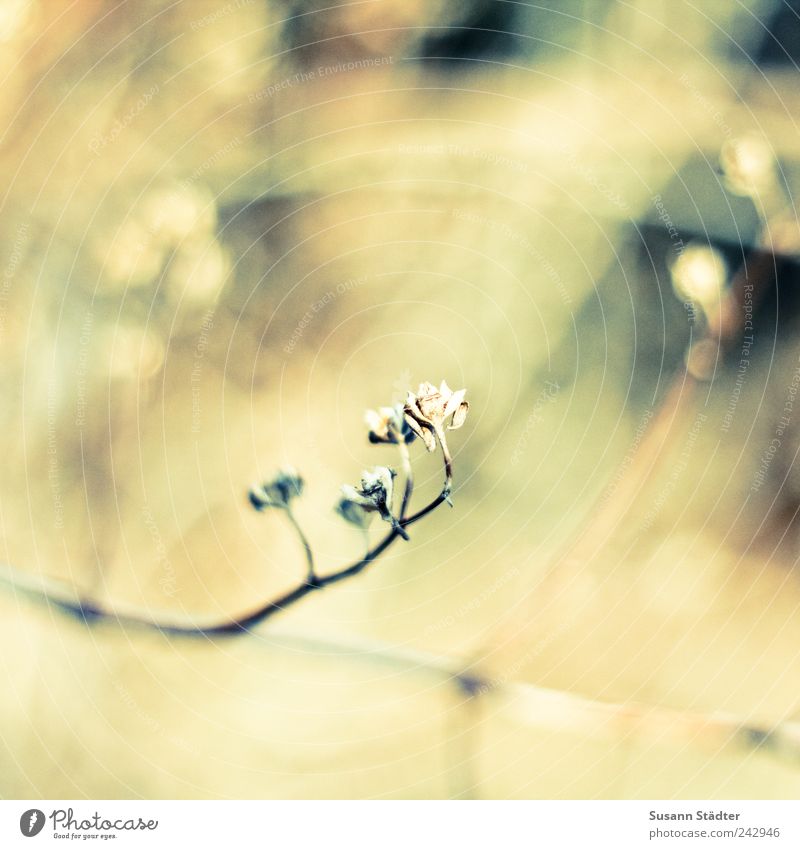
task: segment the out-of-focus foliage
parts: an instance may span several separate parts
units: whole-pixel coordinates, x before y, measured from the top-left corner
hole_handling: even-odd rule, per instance
[[[798,364],[792,303],[785,295],[796,271],[789,255],[758,316],[752,359],[742,380],[737,356],[721,365],[692,417],[666,428],[661,460],[625,518],[580,559],[553,559],[619,485],[695,332],[696,305],[676,299],[670,277],[679,242],[713,243],[734,269],[753,244],[758,218],[752,201],[729,193],[716,171],[722,145],[750,133],[769,140],[789,194],[797,187],[796,68],[767,63],[764,33],[783,4],[568,2],[527,7],[501,2],[201,2],[109,4],[0,0],[0,196],[0,333],[5,459],[0,489],[4,559],[27,576],[55,578],[108,607],[205,618],[241,612],[295,584],[305,568],[290,528],[247,505],[247,486],[279,465],[297,465],[308,484],[298,513],[326,571],[359,554],[361,539],[333,511],[340,485],[364,468],[394,462],[392,447],[367,443],[363,409],[399,403],[423,379],[468,387],[472,413],[458,435],[455,510],[436,514],[359,580],[314,595],[254,636],[211,644],[67,621],[8,588],[2,590],[0,793],[5,796],[683,796],[796,795],[799,760],[794,740],[798,659],[796,409],[777,437]],[[416,449],[420,498],[439,491],[440,467]]]

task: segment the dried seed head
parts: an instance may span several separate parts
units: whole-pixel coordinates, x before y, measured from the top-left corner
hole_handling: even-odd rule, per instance
[[[249,492],[249,499],[251,503],[257,510],[261,511],[269,507],[287,508],[292,499],[301,495],[304,487],[304,481],[293,467],[283,467],[273,479],[252,487]]]
[[[344,485],[340,488],[344,499],[358,505],[368,512],[377,512],[383,520],[391,524],[400,535],[407,539],[405,532],[397,522],[392,512],[393,483],[396,472],[390,468],[378,466],[371,471],[364,471],[361,480],[361,486]]]
[[[396,472],[386,467],[376,467],[371,471],[364,471],[361,480],[361,486],[357,488],[347,484],[342,486],[341,490],[345,498],[359,505],[369,511],[378,511],[384,519],[391,514],[391,505],[393,493],[393,482]]]
[[[409,392],[404,408],[404,418],[411,430],[423,439],[429,452],[435,450],[437,437],[441,440],[446,421],[450,419],[449,429],[457,429],[463,425],[469,408],[468,402],[464,400],[466,390],[452,391],[443,380],[439,388],[427,382],[421,384],[417,393]]]

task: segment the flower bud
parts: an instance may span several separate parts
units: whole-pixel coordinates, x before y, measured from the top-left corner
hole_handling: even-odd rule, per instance
[[[301,495],[304,487],[304,481],[293,467],[283,467],[274,478],[261,484],[255,485],[251,488],[248,494],[250,502],[256,510],[261,511],[270,507],[287,508],[292,499]]]

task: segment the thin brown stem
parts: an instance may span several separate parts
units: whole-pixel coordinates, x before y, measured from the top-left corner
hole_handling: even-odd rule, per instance
[[[445,482],[441,497],[452,507],[453,505],[450,497],[452,490],[452,482],[453,478],[452,465],[452,460],[443,427],[437,427],[436,432],[437,438],[442,450],[445,472]]]
[[[307,582],[313,584],[316,580],[313,552],[309,543],[290,506],[288,504],[284,509],[290,523],[293,527],[304,549],[307,563]]]
[[[413,491],[413,474],[408,446],[405,442],[401,434],[398,438],[397,446],[401,459],[401,465],[405,481],[404,491],[399,514],[399,521],[402,522],[406,515]]]

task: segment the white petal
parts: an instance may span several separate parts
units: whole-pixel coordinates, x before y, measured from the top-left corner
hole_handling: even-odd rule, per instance
[[[393,486],[393,478],[394,476],[391,470],[387,467],[376,467],[375,472],[387,493],[390,494]]]
[[[453,392],[448,400],[444,410],[443,418],[445,419],[450,415],[456,412],[464,400],[466,390],[464,389],[454,392]]]
[[[469,403],[465,401],[459,405],[454,414],[452,422],[447,429],[453,430],[459,428],[463,425],[467,415],[469,407]]]

